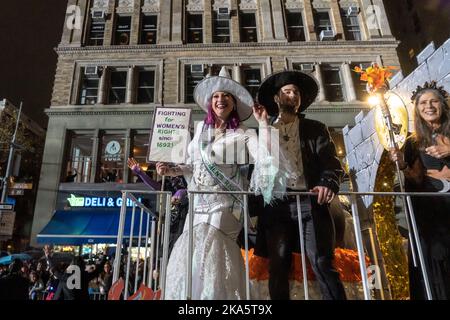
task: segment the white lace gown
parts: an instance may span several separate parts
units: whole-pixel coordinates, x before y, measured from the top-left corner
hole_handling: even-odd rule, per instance
[[[245,269],[241,251],[236,240],[243,226],[239,221],[241,209],[239,205],[232,196],[220,194],[195,194],[194,199],[194,218],[193,239],[194,247],[193,258],[192,299],[203,300],[233,300],[245,298]],[[167,271],[165,299],[186,300],[186,275],[188,248],[188,214],[183,232],[175,244],[169,259]],[[216,183],[203,164],[198,146],[203,123],[199,123],[195,136],[188,149],[189,155],[188,166],[184,167],[185,174],[191,190],[223,191],[222,187]],[[252,154],[256,153],[257,139],[256,134],[252,135],[240,130],[233,133],[228,133],[217,136],[212,145],[212,149],[216,155],[223,154],[224,148],[230,148],[230,144],[235,144],[238,151],[244,147]],[[216,164],[226,177],[230,178],[245,190],[247,186],[245,177],[240,176],[238,164]]]

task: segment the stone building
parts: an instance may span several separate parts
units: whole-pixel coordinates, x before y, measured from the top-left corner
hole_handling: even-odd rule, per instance
[[[424,1],[422,0],[384,0],[385,7],[389,22],[394,36],[400,41],[398,49],[399,58],[403,72],[405,76],[409,74],[417,68],[422,63],[425,58],[423,56],[433,52],[437,48],[441,46],[450,36],[450,2],[443,0]],[[433,41],[433,46],[427,50],[423,50]]]
[[[49,122],[32,234],[33,242],[52,216],[54,211],[67,207],[67,198],[91,195],[102,197],[108,192],[113,194],[131,182],[134,189],[144,186],[136,182],[126,164],[127,157],[133,156],[144,165],[154,108],[158,106],[193,108],[194,120],[201,120],[205,114],[193,103],[193,88],[206,74],[217,74],[224,64],[234,79],[242,83],[254,96],[261,81],[271,73],[285,69],[296,69],[312,73],[320,82],[320,94],[315,103],[308,109],[307,116],[322,121],[328,125],[336,142],[339,156],[344,157],[345,151],[341,131],[366,105],[365,86],[351,70],[354,66],[377,62],[381,64],[399,66],[396,50],[398,43],[391,33],[382,0],[134,0],[69,0],[61,43],[56,49],[58,61],[51,106],[46,112]],[[256,124],[250,120],[249,127]]]

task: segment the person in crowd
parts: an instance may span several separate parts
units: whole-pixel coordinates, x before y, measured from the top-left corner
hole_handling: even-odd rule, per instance
[[[75,182],[75,178],[77,177],[78,173],[76,169],[74,167],[72,172],[72,170],[69,170],[66,177],[65,182]]]
[[[20,271],[23,265],[22,261],[16,258],[9,266],[9,271],[7,275],[3,276],[0,280],[0,300],[28,300],[28,292],[29,280],[23,277],[20,273]]]
[[[326,126],[321,122],[305,118],[303,112],[315,101],[319,90],[316,80],[310,75],[297,71],[283,71],[271,75],[264,80],[258,91],[258,103],[265,107],[271,118],[271,125],[279,130],[280,149],[286,156],[290,171],[287,187],[289,191],[310,191],[317,194],[317,197],[301,197],[301,202],[306,254],[319,284],[323,299],[330,300],[345,300],[346,295],[338,273],[333,266],[335,243],[335,230],[329,207],[339,189],[340,181],[344,173],[337,157],[335,147]],[[289,281],[289,272],[292,260],[292,252],[299,251],[299,234],[297,208],[297,200],[294,195],[264,207],[258,219],[258,228],[255,251],[256,255],[269,257],[269,291],[271,299],[290,300]]]
[[[449,94],[441,87],[437,86],[436,82],[427,83],[423,86],[419,86],[413,94],[412,99],[414,103],[414,126],[415,132],[407,139],[403,152],[395,148],[390,150],[391,159],[398,162],[405,175],[405,187],[408,192],[450,192],[450,123]],[[412,197],[412,202],[425,261],[425,265],[429,280],[433,299],[450,300],[450,197]],[[409,261],[410,289],[411,299],[416,300],[426,299],[425,288],[419,262],[414,266],[410,245],[409,250]]]
[[[100,294],[105,295],[107,295],[111,287],[112,283],[112,279],[113,275],[111,265],[109,262],[106,262],[103,268],[103,272],[99,275],[98,279]]]
[[[30,274],[30,282],[28,294],[30,300],[39,300],[45,288],[43,283],[39,276],[38,272],[34,271],[33,270]]]
[[[188,210],[187,188],[187,184],[183,176],[179,176],[175,177],[171,177],[165,180],[164,191],[170,191],[172,194],[171,203],[172,207],[171,214],[171,221],[169,241],[169,255],[172,250],[174,244],[182,232],[185,220]],[[162,187],[160,183],[150,178],[148,175],[134,158],[129,158],[127,162],[128,166],[132,171],[132,172],[138,176],[140,180],[150,188],[156,191],[160,191]]]

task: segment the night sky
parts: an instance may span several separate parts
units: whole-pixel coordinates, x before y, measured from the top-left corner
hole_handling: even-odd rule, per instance
[[[54,51],[61,39],[67,4],[67,0],[0,0],[0,99],[5,98],[12,101],[18,108],[20,101],[24,101],[24,113],[46,129],[48,119],[43,110],[50,106],[54,76],[56,68],[57,56]]]

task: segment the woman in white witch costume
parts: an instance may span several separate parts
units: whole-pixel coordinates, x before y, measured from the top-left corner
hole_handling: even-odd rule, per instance
[[[241,123],[253,114],[262,125],[267,123],[267,114],[264,109],[253,107],[253,98],[245,88],[231,79],[224,66],[218,76],[210,77],[203,80],[194,90],[194,100],[207,114],[204,120],[197,125],[194,137],[188,148],[189,158],[186,164],[172,168],[163,163],[157,163],[157,170],[160,175],[177,175],[184,174],[190,190],[221,191],[235,191],[248,189],[247,175],[241,169],[250,162],[245,159],[248,152],[258,172],[257,176],[265,179],[265,183],[270,183],[272,191],[277,189],[272,158],[267,153],[260,157],[265,148],[258,148],[258,139],[255,131],[247,130]],[[242,197],[223,194],[195,194],[194,199],[194,222],[193,235],[194,247],[193,258],[192,299],[245,299],[245,268],[240,248],[237,244],[236,240],[242,228]],[[186,299],[186,276],[188,245],[188,218],[187,216],[183,233],[176,242],[168,262],[165,299]],[[266,171],[273,174],[268,176],[260,173]]]

